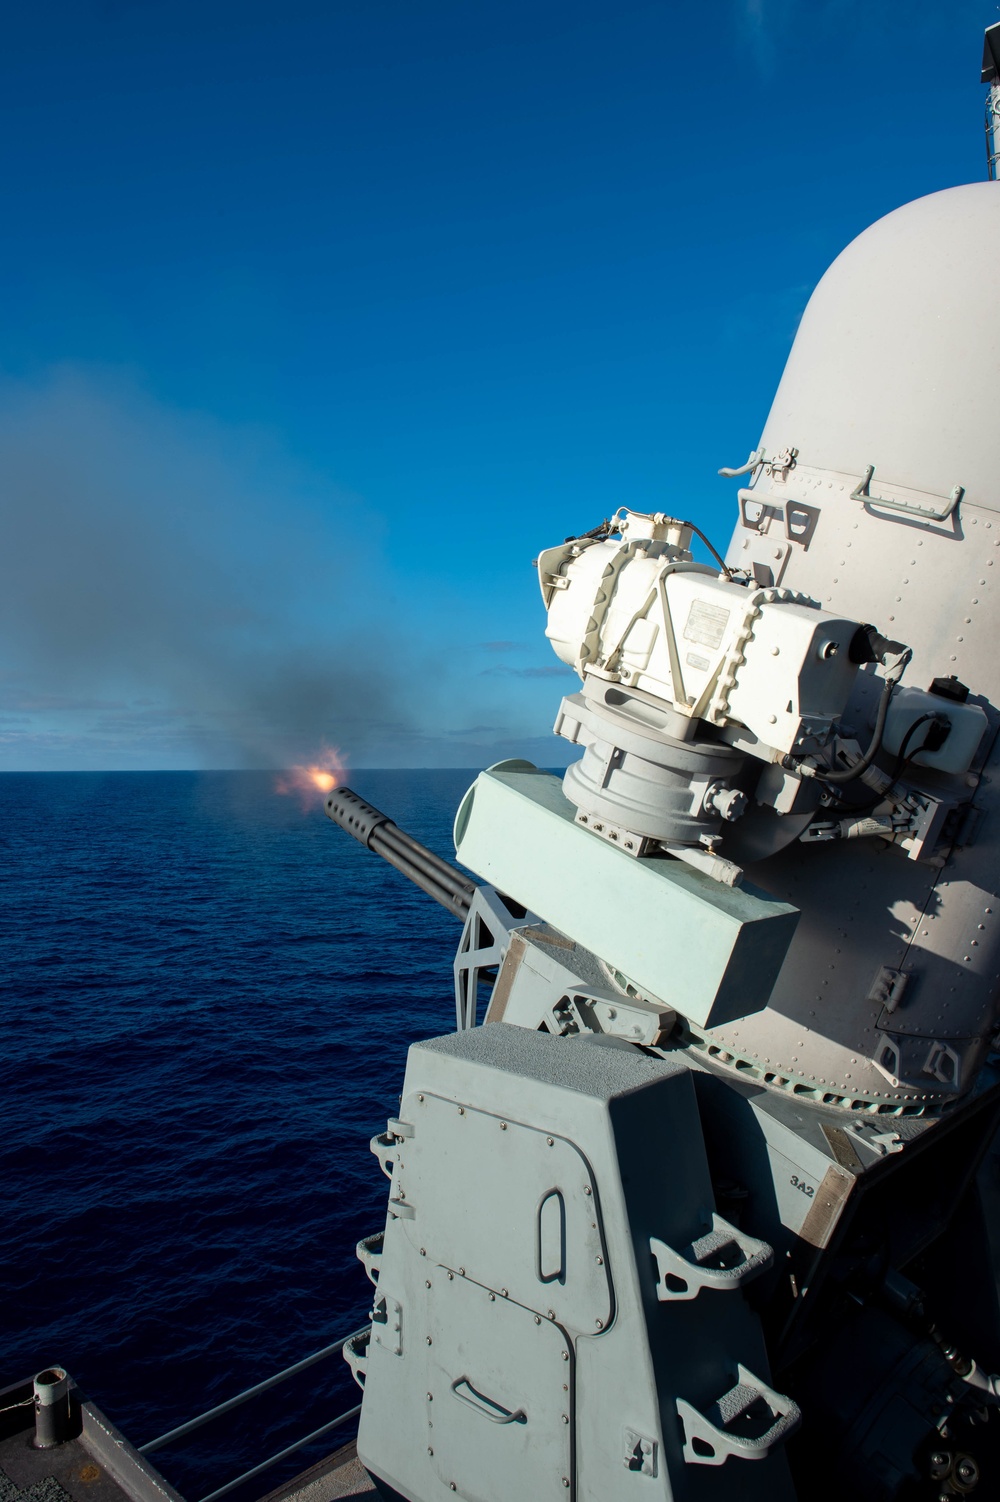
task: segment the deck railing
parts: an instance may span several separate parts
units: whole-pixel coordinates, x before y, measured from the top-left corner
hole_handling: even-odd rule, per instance
[[[147,1454],[170,1445],[324,1359],[340,1353],[348,1342],[367,1332],[370,1326],[362,1326],[283,1370],[139,1447],[140,1454]],[[213,1502],[254,1478],[297,1451],[357,1417],[360,1413],[360,1404],[318,1428],[201,1498],[198,1502]]]

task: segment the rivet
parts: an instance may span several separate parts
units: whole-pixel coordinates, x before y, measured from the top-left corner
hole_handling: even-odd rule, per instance
[[[568,1351],[563,1350],[561,1354],[564,1361],[569,1361],[569,1355]]]
[[[427,1391],[426,1396],[426,1401],[433,1401],[433,1394]]]
[[[459,1271],[460,1276],[464,1277],[466,1271],[464,1267],[460,1267],[458,1271]]]
[[[425,1342],[428,1346],[432,1345],[432,1338],[429,1336],[425,1338]]]
[[[592,1193],[591,1187],[588,1185],[584,1185],[584,1195],[590,1196]]]
[[[427,1449],[427,1453],[429,1456],[433,1456],[434,1452],[432,1447],[428,1446]]]
[[[603,1265],[603,1258],[600,1254],[596,1256],[596,1261],[598,1265]]]
[[[551,1147],[554,1145],[554,1139],[551,1137],[547,1137],[547,1145]]]
[[[500,1129],[506,1132],[507,1128],[507,1122],[500,1122]]]
[[[569,1424],[569,1418],[567,1414],[561,1414],[561,1421],[565,1424]]]
[[[596,1328],[603,1329],[604,1323],[602,1319],[598,1318],[595,1322]]]
[[[424,1101],[424,1095],[422,1094],[418,1094],[418,1102],[423,1103]]]
[[[423,1257],[424,1257],[428,1254],[426,1254],[426,1249],[422,1248],[420,1248],[419,1254]]]
[[[534,1321],[536,1325],[541,1325],[541,1317],[537,1315],[534,1316]]]
[[[508,1291],[505,1287],[500,1290],[501,1296],[505,1298],[508,1297]]]
[[[465,1108],[459,1105],[458,1110],[458,1115],[465,1115]]]

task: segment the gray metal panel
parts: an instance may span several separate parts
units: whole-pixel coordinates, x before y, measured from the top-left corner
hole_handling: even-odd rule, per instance
[[[509,1502],[509,1498],[537,1498],[539,1502],[561,1502],[573,1498],[574,1448],[571,1343],[560,1327],[464,1278],[449,1279],[435,1274],[426,1307],[427,1328],[434,1332],[434,1344],[428,1358],[427,1442],[439,1480],[471,1502]]]
[[[705,1414],[730,1390],[740,1364],[768,1383],[767,1359],[758,1323],[739,1290],[702,1289],[695,1297],[660,1303],[652,1238],[681,1253],[712,1230],[714,1205],[690,1071],[598,1039],[563,1040],[499,1022],[410,1048],[391,1201],[377,1293],[398,1307],[403,1340],[370,1347],[358,1448],[367,1465],[408,1499],[437,1502],[457,1493],[487,1502],[545,1495],[565,1428],[574,1431],[574,1464],[562,1493],[598,1502],[716,1498],[723,1473],[749,1501],[791,1499],[790,1482],[780,1446],[751,1466],[733,1457],[724,1468],[687,1463],[678,1399]],[[553,1187],[551,1164],[561,1160],[583,1194],[566,1213],[566,1325],[548,1315],[547,1285],[536,1273],[538,1199]],[[591,1278],[573,1284],[573,1258],[590,1255],[615,1289],[610,1324],[593,1311]],[[494,1494],[479,1440],[485,1426],[491,1455],[511,1439],[520,1470]],[[519,1447],[512,1418],[518,1407],[558,1430],[538,1446]],[[439,1460],[435,1438],[442,1383],[447,1391],[445,1460]],[[464,1376],[473,1389],[462,1413],[452,1386]],[[556,1349],[566,1374],[554,1385],[547,1362]],[[576,1412],[552,1406],[552,1396],[573,1398]],[[472,1129],[464,1141],[458,1134],[459,1106]],[[449,1138],[442,1102],[449,1102],[456,1135]],[[587,1201],[596,1202],[589,1226],[578,1221]],[[498,1289],[472,1279],[472,1273],[505,1282]]]
[[[570,937],[592,949],[646,994],[658,998],[702,1026],[747,1015],[765,1005],[798,919],[795,905],[757,890],[730,888],[666,855],[633,859],[574,822],[574,808],[562,794],[560,779],[518,763],[517,769],[497,768],[481,774],[461,805],[456,824],[456,844],[461,861]]]
[[[501,1116],[422,1092],[422,1100],[407,1094],[402,1102],[402,1116],[417,1127],[418,1137],[400,1145],[395,1191],[413,1208],[414,1218],[401,1221],[402,1230],[415,1248],[424,1247],[429,1260],[507,1295],[527,1308],[554,1317],[569,1329],[586,1334],[609,1323],[613,1305],[594,1179],[589,1165],[573,1142],[519,1122],[515,1110]]]

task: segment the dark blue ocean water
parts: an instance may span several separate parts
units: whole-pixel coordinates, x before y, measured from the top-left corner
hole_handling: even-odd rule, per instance
[[[365,1322],[370,1288],[353,1253],[358,1239],[383,1225],[387,1185],[367,1144],[397,1107],[408,1043],[455,1027],[450,967],[460,925],[406,880],[331,825],[318,805],[305,814],[294,799],[275,795],[273,776],[254,772],[0,775],[0,987],[2,994],[0,1181],[0,1383],[17,1380],[50,1363],[61,1363],[134,1443],[142,1443]],[[203,1439],[152,1457],[191,1502],[358,1400],[346,1367],[335,1357],[206,1431]],[[474,773],[356,772],[351,785],[447,859],[453,811]],[[340,1442],[337,1435],[253,1483],[243,1496],[258,1496]]]

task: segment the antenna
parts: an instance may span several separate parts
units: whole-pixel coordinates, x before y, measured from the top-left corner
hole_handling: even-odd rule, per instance
[[[990,85],[990,93],[986,104],[985,127],[988,176],[989,180],[997,181],[1000,153],[1000,21],[985,29],[981,81]]]

